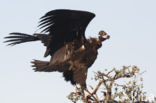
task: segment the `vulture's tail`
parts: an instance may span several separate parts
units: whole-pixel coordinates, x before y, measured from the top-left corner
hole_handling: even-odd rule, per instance
[[[11,46],[18,44],[26,42],[34,41],[39,40],[37,36],[36,35],[32,35],[21,33],[14,32],[9,34],[11,35],[4,38],[9,40],[5,41],[5,42],[9,42],[8,46],[9,45],[13,45]]]
[[[59,72],[63,72],[67,70],[68,70],[69,66],[68,64],[63,64],[65,63],[60,64],[62,63],[58,64],[57,63],[53,64],[50,64],[50,62],[46,61],[35,60],[30,63],[34,64],[31,66],[35,68],[33,69],[37,72],[53,72],[58,71]]]
[[[34,64],[31,66],[35,68],[33,69],[37,72],[49,72],[48,68],[49,62],[45,61],[35,60],[30,63]]]

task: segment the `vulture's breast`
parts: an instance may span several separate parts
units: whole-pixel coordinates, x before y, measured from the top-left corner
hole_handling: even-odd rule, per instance
[[[89,67],[93,64],[97,57],[98,52],[97,51],[96,49],[92,48],[85,48],[85,52],[83,52],[83,54],[81,55],[83,55],[81,59],[82,61],[81,62],[85,63],[86,66]]]

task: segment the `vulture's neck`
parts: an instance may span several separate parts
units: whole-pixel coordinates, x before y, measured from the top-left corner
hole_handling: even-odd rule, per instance
[[[107,39],[95,38],[90,38],[88,41],[90,47],[95,48],[93,49],[98,49],[102,46],[102,42],[106,40]]]

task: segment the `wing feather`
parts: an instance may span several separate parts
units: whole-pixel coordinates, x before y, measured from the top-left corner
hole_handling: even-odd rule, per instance
[[[40,18],[39,25],[38,27],[41,29],[43,29],[42,32],[48,32],[53,37],[49,44],[49,47],[48,45],[47,50],[49,50],[49,54],[53,55],[57,50],[64,46],[65,43],[72,42],[75,40],[79,40],[80,42],[84,42],[86,40],[85,36],[85,32],[86,28],[89,23],[95,16],[95,14],[90,12],[84,11],[73,10],[63,9],[56,9],[58,10],[53,10],[45,14],[45,15]]]

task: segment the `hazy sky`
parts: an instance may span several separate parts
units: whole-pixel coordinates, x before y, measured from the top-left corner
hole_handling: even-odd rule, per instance
[[[110,69],[114,67],[120,68],[124,65],[136,65],[142,69],[148,71],[143,75],[144,81],[145,90],[150,94],[156,95],[156,53],[156,0],[76,0],[11,0],[1,0],[0,3],[0,35],[1,33],[0,42],[0,103],[69,103],[69,100],[65,97],[73,90],[73,86],[69,82],[65,82],[60,73],[38,73],[33,71],[31,65],[30,61],[34,59],[45,60],[50,60],[42,57],[45,51],[45,47],[39,42],[28,43],[12,47],[5,46],[7,45],[3,43],[4,39],[2,39],[11,32],[20,32],[32,34],[36,32],[39,19],[42,16],[47,12],[51,10],[58,9],[69,9],[84,10],[94,12],[96,16],[89,25],[86,31],[87,38],[91,36],[96,37],[100,30],[105,30],[111,37],[111,39],[104,42],[102,47],[99,51],[99,54],[97,60],[89,70],[88,74],[88,78],[87,83],[93,83],[89,80],[93,75],[93,71],[102,70],[106,68]]]

